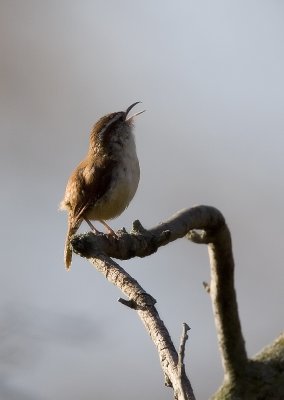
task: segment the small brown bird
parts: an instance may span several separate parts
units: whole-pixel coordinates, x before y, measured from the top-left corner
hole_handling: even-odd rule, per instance
[[[109,234],[116,236],[115,232],[104,221],[117,217],[125,210],[136,193],[140,176],[140,171],[133,132],[133,118],[146,110],[138,112],[130,117],[128,115],[132,108],[140,102],[135,102],[124,111],[116,112],[107,115],[98,120],[91,131],[89,149],[85,158],[72,173],[68,181],[64,198],[59,207],[68,212],[68,227],[64,255],[65,266],[69,270],[72,259],[71,239],[84,219],[95,233],[99,233],[95,227],[91,224],[90,220],[100,221],[106,228]]]

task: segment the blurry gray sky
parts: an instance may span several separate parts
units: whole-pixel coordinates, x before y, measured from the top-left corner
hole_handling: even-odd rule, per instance
[[[172,399],[171,391],[163,387],[163,379],[156,351],[135,313],[116,303],[120,293],[106,282],[87,262],[75,256],[70,274],[64,271],[63,250],[66,228],[66,215],[57,211],[69,174],[86,152],[90,126],[101,116],[109,112],[123,110],[134,101],[140,100],[148,111],[136,120],[136,138],[142,173],[138,193],[127,211],[111,224],[114,228],[127,227],[137,218],[148,228],[182,208],[197,204],[212,204],[224,213],[232,232],[236,265],[236,284],[242,324],[249,354],[253,354],[276,337],[283,328],[283,283],[284,107],[284,4],[279,1],[188,1],[30,0],[0,0],[1,73],[0,150],[1,196],[0,335],[0,392],[2,400],[34,399],[41,400],[134,398]],[[202,288],[202,281],[209,279],[207,248],[180,240],[146,259],[121,263],[158,301],[158,310],[177,344],[183,320],[191,326],[186,366],[198,399],[205,399],[216,390],[223,378],[209,298]]]

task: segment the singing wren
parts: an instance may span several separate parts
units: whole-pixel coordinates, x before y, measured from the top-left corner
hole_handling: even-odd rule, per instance
[[[129,117],[129,113],[139,102],[135,102],[124,111],[111,113],[100,118],[91,130],[89,148],[86,156],[72,173],[68,181],[64,198],[59,207],[68,212],[68,227],[65,245],[64,258],[66,269],[70,268],[72,258],[71,239],[78,229],[84,219],[95,233],[99,232],[89,220],[100,221],[105,227],[110,235],[117,236],[105,221],[119,216],[127,207],[136,193],[140,177],[140,169],[136,151],[135,141],[133,133],[133,118],[146,110],[140,111]]]

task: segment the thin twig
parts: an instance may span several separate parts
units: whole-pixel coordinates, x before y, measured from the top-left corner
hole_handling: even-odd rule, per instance
[[[210,294],[210,286],[207,282],[203,281],[203,284],[202,282],[205,291],[209,294]]]
[[[191,328],[185,323],[183,323],[183,329],[181,337],[179,350],[178,355],[178,366],[179,374],[181,377],[185,370],[184,360],[185,352],[185,345],[188,338],[188,334],[187,333]]]

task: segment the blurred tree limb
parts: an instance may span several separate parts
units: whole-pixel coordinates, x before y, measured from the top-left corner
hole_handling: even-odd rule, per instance
[[[166,328],[161,320],[155,307],[155,300],[125,271],[109,257],[123,260],[132,258],[149,256],[168,243],[185,236],[194,243],[204,244],[208,246],[211,271],[211,283],[204,286],[211,297],[220,353],[224,370],[224,383],[211,399],[218,400],[224,399],[231,400],[279,400],[284,398],[284,338],[283,334],[272,344],[252,359],[248,359],[240,323],[236,295],[234,285],[234,264],[230,232],[223,216],[217,209],[209,206],[198,206],[178,212],[167,221],[149,230],[144,229],[138,220],[134,222],[132,231],[128,234],[124,229],[117,232],[118,239],[113,238],[106,235],[95,235],[91,233],[77,235],[71,240],[74,252],[88,259],[110,282],[114,284],[126,295],[128,299],[119,299],[122,303],[136,310],[150,335],[158,351],[162,368],[165,375],[165,385],[173,387],[175,400],[191,400],[195,399],[190,382],[186,375],[183,362],[184,348],[187,332],[183,332],[184,341],[181,347],[183,351],[182,355],[176,351]],[[189,329],[186,324],[183,329]]]

